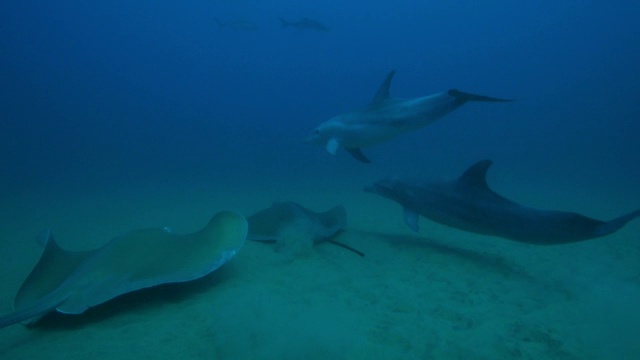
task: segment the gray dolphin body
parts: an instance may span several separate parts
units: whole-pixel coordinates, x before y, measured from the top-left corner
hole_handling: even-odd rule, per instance
[[[486,173],[492,162],[488,159],[475,164],[468,169],[456,180],[440,184],[407,182],[394,178],[382,180],[369,187],[365,187],[365,191],[377,194],[397,202],[404,208],[404,221],[412,230],[418,231],[418,215],[436,222],[470,232],[486,235],[497,236],[520,242],[542,245],[562,244],[581,241],[604,236],[616,232],[627,223],[640,215],[640,209],[610,221],[601,221],[570,212],[540,210],[524,206],[511,201],[491,190],[486,183]]]
[[[391,71],[384,80],[369,106],[363,110],[343,113],[321,124],[313,132],[305,141],[324,145],[329,153],[334,155],[339,147],[343,147],[356,159],[366,163],[370,162],[360,149],[385,142],[401,134],[424,127],[432,123],[470,101],[491,102],[504,102],[513,100],[502,99],[466,93],[454,89],[432,95],[408,99],[391,98],[389,94],[390,84],[396,71]]]

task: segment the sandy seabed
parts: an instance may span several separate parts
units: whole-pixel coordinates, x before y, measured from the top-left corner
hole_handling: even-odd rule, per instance
[[[8,359],[374,359],[640,359],[640,242],[640,221],[633,222],[619,232],[605,238],[568,245],[540,247],[466,233],[421,220],[421,234],[413,233],[404,225],[400,208],[391,202],[359,191],[362,182],[354,178],[352,184],[261,184],[261,190],[251,193],[240,183],[215,186],[200,184],[147,184],[123,188],[69,189],[52,194],[36,193],[18,194],[1,205],[2,227],[0,278],[0,312],[9,313],[14,295],[42,252],[34,240],[39,230],[49,226],[63,247],[76,250],[94,248],[114,237],[136,228],[169,226],[182,234],[200,229],[216,211],[232,209],[248,215],[277,201],[294,200],[317,212],[342,203],[349,213],[349,228],[336,239],[365,252],[365,258],[327,243],[316,245],[311,251],[294,256],[277,251],[270,245],[247,242],[236,258],[209,276],[190,283],[167,285],[128,294],[76,316],[52,314],[30,329],[18,324],[0,330],[0,358]],[[638,204],[622,204],[615,212],[610,205],[599,214],[608,219],[634,209]],[[598,214],[598,204],[582,203],[586,215]]]

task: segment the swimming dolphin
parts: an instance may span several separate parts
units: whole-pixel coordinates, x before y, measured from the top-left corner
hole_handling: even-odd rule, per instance
[[[393,178],[379,181],[372,186],[365,187],[365,191],[377,194],[397,202],[404,208],[404,221],[411,229],[418,232],[418,215],[442,224],[478,234],[497,236],[520,242],[541,245],[561,244],[581,241],[604,236],[616,232],[627,223],[640,215],[638,210],[609,221],[596,220],[576,213],[560,211],[540,210],[517,204],[492,191],[486,183],[486,172],[493,161],[485,160],[476,163],[469,168],[456,180],[439,184],[408,182]]]
[[[490,97],[462,92],[454,89],[432,95],[409,99],[396,99],[389,96],[390,84],[396,71],[391,71],[384,80],[368,107],[363,110],[343,113],[321,124],[313,132],[305,141],[324,145],[329,153],[334,155],[339,147],[345,148],[353,157],[362,162],[368,163],[371,161],[362,153],[361,148],[376,145],[391,139],[403,133],[419,129],[434,122],[469,101],[494,102],[506,102],[511,100]]]
[[[282,29],[290,27],[294,28],[298,30],[312,30],[320,32],[328,32],[331,30],[327,26],[315,20],[305,17],[301,20],[297,21],[289,21],[279,18],[281,25]]]

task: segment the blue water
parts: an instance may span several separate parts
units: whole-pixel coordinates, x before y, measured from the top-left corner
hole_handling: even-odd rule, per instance
[[[592,167],[616,177],[639,179],[637,144],[640,76],[637,66],[640,56],[636,7],[585,2],[575,3],[513,4],[496,0],[483,5],[466,2],[405,2],[398,4],[383,2],[332,2],[306,6],[296,2],[198,1],[185,4],[159,1],[71,1],[61,4],[33,1],[5,1],[2,6],[0,74],[4,90],[1,102],[0,163],[3,169],[2,188],[15,188],[59,177],[84,177],[88,181],[166,175],[174,171],[223,170],[240,162],[245,169],[256,165],[276,172],[308,168],[328,170],[360,166],[343,153],[336,159],[324,159],[323,149],[300,142],[317,124],[339,113],[365,106],[388,70],[397,69],[391,95],[406,97],[424,95],[452,88],[522,100],[509,106],[472,104],[429,128],[369,151],[374,161],[394,171],[393,164],[408,167],[455,161],[461,167],[481,157],[547,167],[549,162],[559,162],[558,168],[575,167],[575,171],[584,174]],[[281,29],[277,17],[296,20],[308,15],[332,28],[328,33]],[[214,18],[224,21],[247,20],[257,24],[259,32],[217,28]]]
[[[591,215],[616,216],[640,207],[640,149],[637,144],[640,131],[640,21],[640,7],[632,3],[468,1],[212,1],[66,1],[4,0],[0,5],[0,197],[25,196],[33,191],[56,192],[73,187],[100,188],[106,186],[124,187],[158,181],[185,187],[192,181],[240,181],[253,185],[248,191],[258,192],[265,182],[303,183],[311,179],[361,177],[373,180],[396,173],[451,178],[478,159],[491,158],[500,169],[503,186],[516,179],[526,188],[576,189],[581,195],[613,200],[605,210],[589,209]],[[397,72],[391,89],[392,97],[416,97],[455,88],[479,94],[519,100],[509,104],[470,104],[430,126],[365,151],[374,163],[364,166],[342,150],[333,158],[322,147],[301,142],[315,126],[339,113],[366,106],[386,74],[394,68]],[[329,33],[281,28],[278,16],[291,21],[309,17],[330,27]],[[217,27],[216,18],[224,22],[250,21],[260,28],[256,31]]]

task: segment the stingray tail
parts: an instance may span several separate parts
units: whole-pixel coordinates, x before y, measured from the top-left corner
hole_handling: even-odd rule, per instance
[[[22,321],[23,325],[31,325],[38,321],[42,317],[48,313],[53,311],[68,298],[69,294],[61,295],[66,291],[67,287],[61,286],[37,300],[28,306],[20,308],[13,312],[4,316],[0,316],[0,329]]]
[[[620,217],[604,223],[598,226],[596,233],[600,236],[608,235],[617,231],[627,224],[630,221],[634,219],[640,215],[640,209],[627,214]]]
[[[343,248],[353,252],[362,257],[366,256],[365,255],[364,253],[346,244],[342,243],[332,240],[328,240],[326,241],[332,244]]]
[[[448,94],[453,97],[462,102],[474,101],[483,102],[507,102],[514,101],[514,99],[505,99],[486,96],[468,93],[463,92],[456,89],[448,90]]]
[[[7,315],[0,317],[0,329],[20,322],[26,325],[31,325],[41,318],[43,316],[52,311],[65,300],[62,299],[53,303],[49,300],[52,296],[51,294],[46,296],[33,305],[22,309],[17,310]],[[54,291],[53,296],[57,293]]]
[[[43,309],[29,308],[27,309],[19,310],[5,316],[0,317],[0,329],[20,322],[34,318],[38,318],[42,315],[51,309]]]

